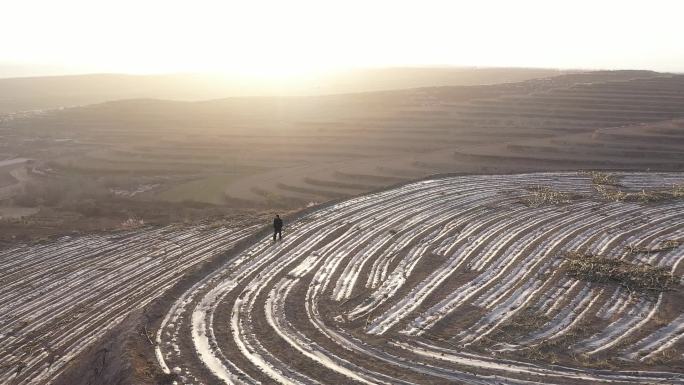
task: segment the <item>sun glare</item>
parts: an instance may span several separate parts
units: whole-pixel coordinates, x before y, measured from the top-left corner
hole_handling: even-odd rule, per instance
[[[679,41],[681,34],[679,17],[684,9],[680,1],[662,0],[652,7],[644,7],[643,2],[610,0],[598,2],[587,0],[549,2],[538,0],[504,1],[451,1],[435,0],[413,1],[321,1],[307,0],[279,1],[271,0],[237,1],[124,0],[113,2],[78,0],[53,1],[41,0],[9,1],[0,7],[4,16],[0,36],[12,36],[2,41],[2,62],[74,65],[104,72],[132,72],[136,73],[206,71],[272,78],[290,78],[338,68],[384,66],[447,65],[484,66],[516,66],[562,68],[644,68],[668,70],[684,69],[684,54]]]

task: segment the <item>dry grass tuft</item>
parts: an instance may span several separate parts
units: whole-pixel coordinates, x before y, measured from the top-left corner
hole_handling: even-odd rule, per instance
[[[668,268],[656,267],[649,265],[639,265],[616,259],[589,254],[584,254],[576,252],[569,252],[567,256],[568,263],[566,267],[568,275],[574,278],[592,282],[615,283],[627,287],[630,291],[653,292],[660,292],[670,290],[678,284],[678,280],[671,273]]]
[[[580,194],[568,192],[562,192],[554,190],[552,188],[545,186],[534,186],[527,189],[533,194],[522,199],[527,206],[536,207],[546,204],[554,204],[554,205],[570,203],[572,200],[584,197]]]
[[[619,181],[617,176],[603,172],[595,171],[584,172],[580,171],[581,174],[590,176],[595,189],[604,199],[617,202],[640,202],[644,203],[661,201],[684,198],[684,185],[673,185],[671,189],[667,188],[663,189],[644,190],[637,192],[627,192],[620,189]]]
[[[605,199],[612,201],[619,202],[624,201],[626,197],[626,193],[620,190],[615,188],[611,188],[604,185],[599,184],[595,184],[594,187],[599,194]]]
[[[648,254],[652,253],[672,250],[677,248],[684,243],[682,240],[669,239],[669,240],[662,241],[659,245],[654,248],[650,248],[643,246],[634,246],[630,245],[625,247],[625,250],[632,254],[646,253]]]
[[[593,184],[596,185],[610,185],[617,186],[619,183],[618,177],[612,174],[596,171],[581,171],[580,174],[584,174],[590,176]]]
[[[127,230],[139,228],[144,226],[145,224],[144,220],[139,218],[129,218],[125,220],[119,225],[119,229],[123,229]]]
[[[664,201],[684,198],[684,193],[681,192],[681,187],[677,186],[672,189],[648,190],[643,190],[639,192],[624,192],[613,186],[595,185],[595,188],[599,194],[608,200],[618,202],[640,202],[644,203]]]

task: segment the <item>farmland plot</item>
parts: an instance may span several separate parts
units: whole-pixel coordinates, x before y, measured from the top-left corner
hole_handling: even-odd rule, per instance
[[[284,240],[274,243],[268,236],[243,251],[197,283],[175,300],[156,332],[156,354],[160,367],[178,383],[281,384],[441,384],[684,383],[684,306],[680,291],[655,287],[637,290],[619,281],[598,282],[568,273],[568,255],[580,253],[654,270],[680,280],[683,269],[684,203],[680,196],[664,194],[658,200],[612,201],[599,194],[589,173],[540,173],[512,175],[466,176],[427,180],[337,203],[307,214],[287,226]],[[684,183],[684,174],[615,174],[620,188],[626,191],[664,191]],[[530,198],[540,192],[552,198]]]
[[[176,283],[186,271],[197,264],[229,249],[239,240],[255,232],[255,227],[235,223],[224,226],[202,225],[191,227],[175,226],[122,232],[118,234],[65,237],[55,241],[31,246],[24,245],[0,251],[0,384],[47,384],[59,375],[74,357],[103,336],[133,311],[144,306]]]

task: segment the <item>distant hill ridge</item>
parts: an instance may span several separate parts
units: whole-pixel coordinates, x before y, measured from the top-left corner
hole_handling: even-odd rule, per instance
[[[550,77],[573,72],[549,69],[499,68],[388,68],[379,69],[353,70],[295,80],[280,80],[243,77],[224,77],[195,74],[146,75],[100,74],[12,78],[0,79],[0,113],[83,105],[123,99],[147,98],[194,101],[242,96],[308,95],[350,93],[441,86],[496,84],[522,81],[530,79]]]

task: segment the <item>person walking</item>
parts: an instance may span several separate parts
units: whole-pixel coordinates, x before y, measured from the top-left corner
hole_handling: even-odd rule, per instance
[[[273,227],[274,231],[273,236],[274,243],[276,240],[276,235],[278,235],[279,239],[282,240],[282,232],[283,222],[279,215],[276,215],[273,221]]]

